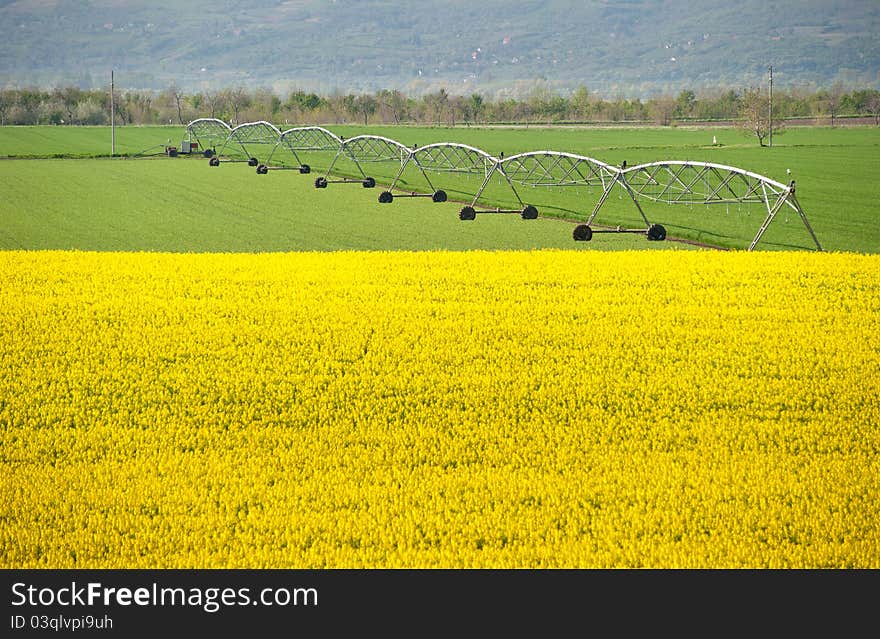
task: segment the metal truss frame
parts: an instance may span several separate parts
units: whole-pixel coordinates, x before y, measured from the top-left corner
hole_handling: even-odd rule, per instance
[[[402,165],[410,156],[412,150],[398,141],[383,136],[373,135],[359,135],[344,140],[327,169],[323,177],[316,179],[315,184],[316,188],[324,188],[331,183],[360,183],[366,188],[371,188],[375,186],[375,179],[365,173],[362,164],[394,161]],[[346,159],[352,162],[362,177],[354,178],[346,176],[336,179],[330,179],[331,173],[340,159]]]
[[[559,151],[543,150],[517,154],[500,160],[497,169],[503,173],[515,194],[519,203],[523,206],[523,201],[516,190],[514,184],[536,187],[602,187],[604,196],[610,190],[619,175],[619,169],[594,158]],[[486,180],[477,195],[478,198],[491,176],[487,176]],[[642,214],[647,226],[647,218]]]
[[[671,204],[701,204],[762,203],[767,211],[763,222],[749,245],[749,252],[755,248],[780,210],[786,205],[797,213],[819,251],[823,250],[795,194],[795,181],[787,185],[762,175],[731,166],[707,162],[667,160],[648,163],[621,169],[617,180],[630,194],[637,206],[639,199]],[[592,221],[607,196],[606,192],[586,224]]]
[[[388,189],[380,195],[380,202],[391,202],[394,197],[431,197],[434,202],[443,202],[447,200],[446,192],[435,187],[428,174],[432,173],[447,174],[451,173],[480,175],[485,178],[497,165],[498,159],[480,149],[464,144],[448,142],[440,142],[426,145],[412,149],[401,164]],[[399,189],[398,185],[405,170],[410,164],[414,164],[422,175],[432,192],[427,194],[415,192],[394,193],[395,189]]]
[[[541,150],[522,153],[503,158],[495,158],[491,170],[487,171],[480,187],[475,194],[470,204],[460,212],[461,219],[473,219],[474,209],[494,175],[498,174],[506,181],[521,208],[519,211],[494,210],[498,212],[520,212],[525,219],[532,219],[537,216],[537,210],[534,204],[524,202],[516,186],[547,187],[601,187],[605,198],[621,172],[616,167],[591,157],[564,152],[548,150]],[[650,225],[642,211],[646,227]]]
[[[264,174],[271,170],[291,169],[298,170],[302,173],[307,173],[311,172],[311,167],[302,161],[298,152],[329,152],[338,153],[344,144],[342,138],[325,128],[318,126],[305,126],[292,128],[281,132],[275,145],[264,163],[258,166],[258,173]],[[271,161],[278,149],[285,149],[291,153],[296,163],[294,167],[283,165],[272,165]]]
[[[218,165],[227,147],[231,144],[237,144],[247,159],[229,158],[221,161],[225,162],[246,162],[251,166],[258,166],[259,162],[255,156],[248,150],[248,146],[257,145],[276,145],[281,135],[281,131],[274,125],[265,121],[255,121],[241,124],[231,129],[228,137],[218,153],[212,160],[212,165]]]
[[[190,122],[186,128],[186,139],[191,142],[195,141],[201,149],[212,149],[216,152],[216,147],[225,143],[233,129],[224,121],[214,118],[200,118]]]

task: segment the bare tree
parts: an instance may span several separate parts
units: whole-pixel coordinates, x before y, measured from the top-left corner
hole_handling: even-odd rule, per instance
[[[408,102],[406,97],[398,90],[382,90],[378,95],[380,105],[391,114],[394,124],[400,124],[403,119],[406,118],[408,110]]]
[[[880,126],[880,91],[875,91],[868,97],[865,105],[867,110],[874,118],[875,126]]]
[[[209,110],[211,118],[217,118],[225,110],[226,104],[226,97],[224,93],[215,91],[209,91],[204,94],[203,101]]]
[[[826,110],[831,119],[831,126],[835,127],[835,119],[840,110],[844,89],[841,83],[837,80],[829,91],[825,92],[821,99],[821,104]]]
[[[663,95],[648,101],[647,106],[649,113],[656,124],[663,126],[668,126],[672,123],[674,115],[679,105],[678,101],[670,96]]]
[[[231,112],[231,116],[229,124],[233,126],[240,124],[239,120],[241,112],[251,104],[251,96],[241,87],[234,88],[222,91],[221,94],[224,94],[226,106]]]
[[[175,103],[179,125],[184,125],[183,116],[183,102],[185,98],[184,92],[176,84],[172,84],[169,90]]]
[[[329,98],[328,103],[329,108],[333,116],[335,124],[340,124],[344,118],[344,115],[346,110],[347,100],[350,96],[344,95],[337,90],[335,90]]]
[[[760,146],[765,146],[764,140],[770,132],[771,121],[768,117],[769,103],[769,96],[761,88],[752,88],[745,91],[740,102],[740,127],[746,135],[754,135],[758,140]],[[772,129],[775,136],[784,133],[784,125],[783,121],[774,116],[772,120]]]
[[[423,102],[433,116],[433,120],[435,125],[443,123],[443,118],[448,102],[449,96],[444,88],[440,88],[438,92],[428,94],[423,97]]]
[[[462,117],[465,112],[465,100],[460,96],[448,96],[448,110],[451,118],[450,123],[452,127],[456,127],[457,116],[461,115]]]

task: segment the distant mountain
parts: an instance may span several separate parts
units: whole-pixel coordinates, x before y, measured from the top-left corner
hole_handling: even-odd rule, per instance
[[[443,87],[450,93],[517,97],[539,85],[564,93],[582,85],[599,95],[637,97],[711,87],[741,87],[763,83],[770,64],[778,86],[817,88],[840,81],[847,87],[880,87],[880,2],[876,0],[606,0],[448,0],[444,1],[356,0],[185,0],[0,0],[0,86],[78,86],[89,88],[108,86],[111,67],[119,88],[162,89],[174,83],[188,93],[231,87],[266,88],[283,95],[296,88],[324,94],[399,89],[416,96]]]

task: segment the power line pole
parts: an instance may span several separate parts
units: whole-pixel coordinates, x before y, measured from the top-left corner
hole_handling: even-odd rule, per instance
[[[772,64],[769,68],[769,89],[768,112],[768,146],[772,148],[773,116],[773,101],[772,97],[773,83],[773,71]]]
[[[114,85],[114,72],[111,68],[110,102],[111,110],[111,156],[115,155],[115,108]]]

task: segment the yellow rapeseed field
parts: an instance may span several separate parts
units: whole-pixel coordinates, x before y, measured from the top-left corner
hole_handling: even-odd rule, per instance
[[[811,253],[534,251],[449,253],[151,254],[0,252],[0,564],[5,568],[653,567],[880,567],[880,256]]]

